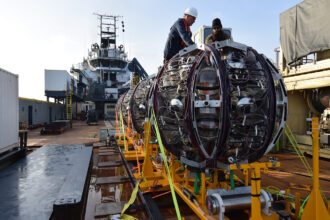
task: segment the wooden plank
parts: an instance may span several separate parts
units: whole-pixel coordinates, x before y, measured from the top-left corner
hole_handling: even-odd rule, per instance
[[[99,152],[106,152],[111,151],[115,151],[115,149],[111,149],[107,147],[100,147],[99,150]]]
[[[119,150],[118,149],[108,148],[99,148],[99,152],[119,152]]]
[[[100,147],[99,150],[102,151],[118,151],[118,149],[113,147],[109,147],[103,146],[105,147]]]
[[[99,148],[98,153],[112,153],[119,154],[119,151],[115,150],[110,150],[112,149],[106,150],[100,150]]]
[[[98,122],[89,122],[88,125],[94,126],[98,125]]]
[[[95,148],[99,148],[107,146],[106,145],[106,143],[102,142],[96,142],[98,143],[94,143],[93,146]]]
[[[110,156],[121,155],[119,153],[115,152],[101,152],[97,155],[102,156]]]
[[[107,162],[100,162],[98,163],[98,167],[113,167],[120,166],[124,163],[121,161],[111,161]]]
[[[101,153],[102,152],[103,153],[108,152],[112,152],[119,153],[119,150],[117,149],[110,149],[112,148],[102,149],[100,147],[98,152]]]
[[[116,184],[121,183],[128,182],[131,180],[127,177],[119,176],[113,176],[109,177],[100,177],[96,179],[96,183],[97,185],[110,184]]]
[[[99,162],[122,162],[122,160],[120,156],[121,155],[108,155],[106,156],[108,157],[103,160],[100,159]]]
[[[95,211],[95,217],[107,216],[108,215],[120,214],[126,202],[122,201],[121,202],[117,202],[105,203],[96,204]]]

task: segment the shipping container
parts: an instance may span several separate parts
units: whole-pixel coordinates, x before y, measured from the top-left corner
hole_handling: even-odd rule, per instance
[[[29,127],[34,127],[40,125],[41,125],[52,122],[52,121],[59,120],[64,118],[64,111],[65,109],[63,104],[57,103],[52,103],[50,102],[33,99],[21,98],[20,96],[19,101],[19,122],[26,122]]]
[[[13,74],[5,70],[0,68],[0,153],[10,150],[18,146],[18,130],[19,126],[18,99],[18,75]]]
[[[65,70],[45,70],[45,96],[49,97],[60,98],[64,98],[66,95],[66,91],[72,91],[73,95],[77,95],[77,80]],[[81,93],[84,91],[80,91]]]
[[[45,70],[45,91],[66,91],[67,88],[70,88],[72,78],[68,72],[64,70]]]

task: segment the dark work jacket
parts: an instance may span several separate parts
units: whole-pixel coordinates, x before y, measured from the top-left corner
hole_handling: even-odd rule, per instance
[[[216,41],[221,41],[225,40],[230,39],[230,36],[225,33],[225,32],[221,30],[221,32],[219,36],[215,36],[212,34],[211,34],[206,38],[205,43],[212,43]]]
[[[184,20],[180,17],[173,25],[170,29],[170,32],[165,46],[164,53],[164,59],[167,60],[171,59],[174,55],[175,55],[182,49],[195,43],[190,39],[192,35],[189,26],[185,24]]]

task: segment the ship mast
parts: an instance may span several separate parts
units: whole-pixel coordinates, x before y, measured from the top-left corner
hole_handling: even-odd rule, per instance
[[[100,22],[99,29],[100,27],[100,44],[101,48],[105,48],[105,49],[109,48],[112,49],[116,49],[116,30],[118,29],[117,26],[117,21],[123,16],[116,16],[112,15],[100,14],[94,13],[98,18]]]

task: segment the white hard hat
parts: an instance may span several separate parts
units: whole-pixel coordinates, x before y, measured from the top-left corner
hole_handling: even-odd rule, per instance
[[[184,12],[184,14],[186,14],[194,17],[197,18],[198,14],[197,9],[193,7],[191,7],[187,8]]]

